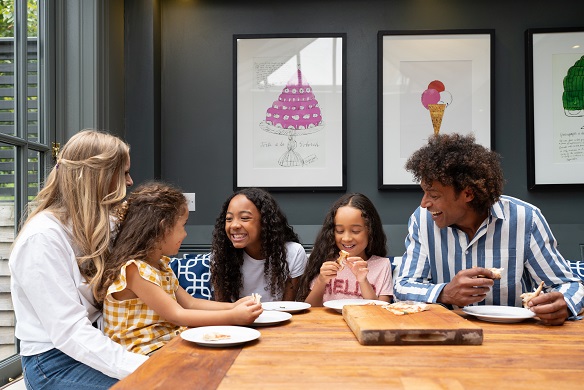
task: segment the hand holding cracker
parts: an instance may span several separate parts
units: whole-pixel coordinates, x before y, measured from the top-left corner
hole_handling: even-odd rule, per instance
[[[524,293],[520,295],[523,301],[523,305],[525,308],[529,308],[528,304],[530,300],[540,295],[544,285],[544,281],[541,281],[538,287],[534,292],[528,293]]]
[[[350,253],[343,250],[340,250],[339,255],[339,256],[336,261],[340,266],[340,267],[339,271],[343,269],[346,264],[347,259]]]
[[[476,277],[480,278],[489,278],[495,280],[501,279],[504,268],[484,268],[487,270],[491,271],[493,276],[491,277],[481,274]],[[477,267],[472,267],[475,268]]]

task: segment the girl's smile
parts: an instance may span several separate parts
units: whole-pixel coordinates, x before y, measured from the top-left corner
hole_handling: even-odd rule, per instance
[[[351,206],[343,206],[338,209],[334,217],[335,227],[335,240],[338,248],[349,252],[350,257],[360,257],[364,260],[369,260],[365,252],[368,245],[368,230],[365,219],[363,218],[361,210]]]
[[[247,238],[247,234],[244,234],[239,233],[235,234],[232,234],[231,237],[231,241],[234,242],[240,242],[246,239]]]
[[[261,216],[257,208],[246,196],[240,194],[233,197],[228,206],[225,219],[225,230],[227,235],[235,248],[244,249],[247,254],[255,259],[262,259],[261,242]]]

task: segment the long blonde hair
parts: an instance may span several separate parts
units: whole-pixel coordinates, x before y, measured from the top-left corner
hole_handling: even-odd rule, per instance
[[[78,254],[77,261],[81,273],[91,285],[94,296],[96,295],[96,281],[100,279],[104,271],[104,265],[109,249],[111,235],[110,214],[112,207],[122,201],[126,194],[126,183],[125,170],[129,162],[129,145],[115,136],[98,130],[86,129],[72,136],[59,153],[57,163],[48,176],[44,186],[35,199],[35,208],[28,216],[25,223],[44,210],[51,212],[64,225],[71,229],[73,243]]]

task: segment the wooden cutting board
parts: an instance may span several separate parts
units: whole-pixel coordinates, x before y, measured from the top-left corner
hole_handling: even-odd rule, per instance
[[[483,331],[480,327],[438,304],[429,304],[429,310],[423,312],[398,316],[380,306],[372,305],[356,305],[344,306],[342,311],[343,317],[361,344],[366,345],[481,345],[483,340]]]

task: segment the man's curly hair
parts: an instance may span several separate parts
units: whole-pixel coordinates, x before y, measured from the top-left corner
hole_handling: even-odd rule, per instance
[[[244,249],[238,249],[234,247],[227,234],[225,228],[226,215],[229,204],[236,195],[243,195],[255,205],[260,214],[260,235],[262,254],[266,261],[264,267],[264,274],[268,283],[270,294],[277,296],[284,291],[285,285],[290,276],[285,245],[288,242],[300,242],[298,236],[288,222],[286,217],[274,199],[267,191],[257,188],[247,188],[233,193],[224,203],[215,224],[212,239],[212,245],[211,282],[214,289],[215,299],[219,301],[235,301],[241,297],[239,295],[243,285],[243,280],[241,270]]]
[[[413,173],[415,180],[430,183],[436,181],[445,186],[452,186],[458,194],[468,186],[474,194],[474,199],[469,203],[474,210],[481,212],[491,207],[499,198],[503,191],[504,179],[502,169],[500,165],[500,156],[495,152],[475,142],[475,135],[463,135],[454,133],[434,135],[428,139],[428,143],[410,156],[405,165],[405,169]]]

